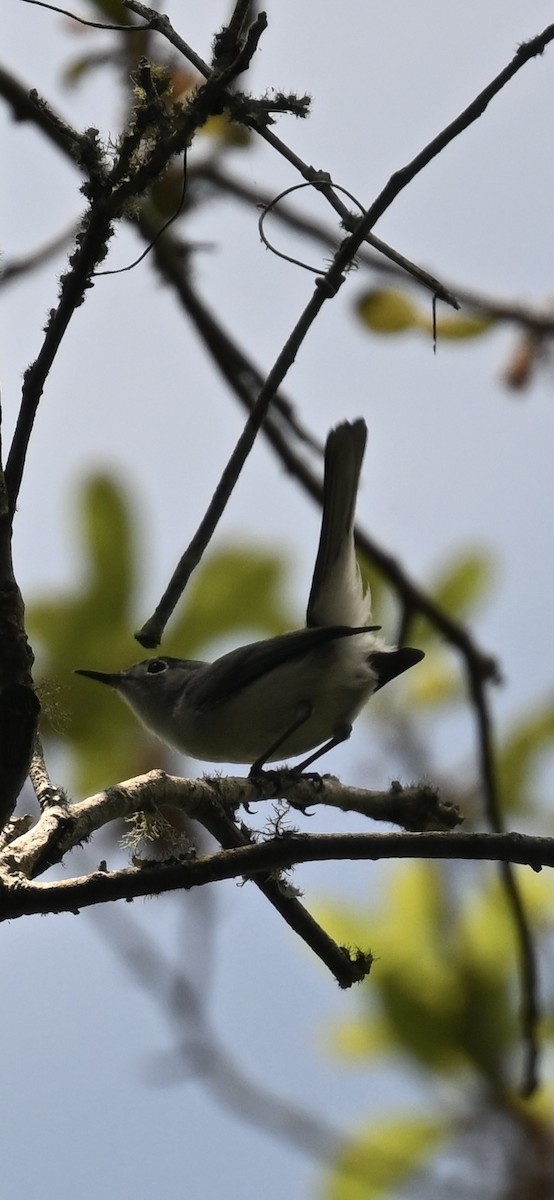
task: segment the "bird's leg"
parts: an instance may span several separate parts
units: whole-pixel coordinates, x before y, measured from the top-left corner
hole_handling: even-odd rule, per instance
[[[249,772],[250,777],[258,776],[263,773],[263,768],[265,764],[296,730],[302,726],[307,721],[311,714],[312,710],[311,706],[306,701],[299,709],[295,719],[278,738],[252,765]]]
[[[313,753],[300,764],[292,768],[294,772],[300,774],[315,761],[336,746],[349,739],[352,731],[352,726],[346,723],[331,739]]]

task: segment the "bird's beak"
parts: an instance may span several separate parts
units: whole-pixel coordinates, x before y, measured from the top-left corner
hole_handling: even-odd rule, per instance
[[[120,681],[120,673],[108,673],[86,669],[75,669],[74,673],[87,677],[105,684],[111,687],[117,688]]]

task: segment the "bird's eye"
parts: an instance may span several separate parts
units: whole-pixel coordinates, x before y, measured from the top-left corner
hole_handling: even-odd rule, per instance
[[[165,659],[157,658],[159,659],[153,659],[148,662],[147,669],[147,673],[152,674],[156,674],[161,673],[167,670],[168,664]]]

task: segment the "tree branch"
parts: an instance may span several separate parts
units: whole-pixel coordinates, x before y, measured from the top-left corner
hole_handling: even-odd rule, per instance
[[[554,867],[554,838],[536,837],[513,832],[504,834],[429,832],[417,833],[307,835],[295,833],[272,838],[262,843],[225,850],[192,861],[142,865],[111,872],[100,869],[90,875],[66,879],[61,882],[30,882],[24,875],[14,874],[10,864],[10,852],[18,843],[12,843],[0,856],[0,919],[4,920],[34,913],[74,912],[89,905],[192,888],[221,880],[287,870],[302,863],[330,861],[375,861],[414,859],[508,862],[530,866],[535,871],[547,866]]]
[[[241,403],[251,411],[263,381],[263,374],[225,329],[220,319],[207,306],[191,281],[187,261],[179,251],[179,244],[168,231],[156,242],[153,252],[153,260],[164,280],[172,286],[188,316],[192,321],[215,365]],[[467,629],[434,603],[433,599],[410,577],[398,561],[363,530],[358,527],[356,531],[357,546],[369,562],[374,563],[401,598],[405,609],[424,616],[484,679],[498,680],[499,674],[495,659],[477,646]],[[307,445],[323,453],[310,431],[303,427],[296,416],[293,404],[279,389],[271,408],[279,411],[269,413],[261,430],[272,446],[289,475],[296,478],[318,504],[322,503],[323,490],[321,480],[283,432],[283,423],[303,447]],[[156,227],[144,212],[137,220],[139,229],[148,243],[152,238]]]
[[[523,1077],[522,1094],[531,1095],[538,1085],[537,1067],[539,1054],[538,1031],[540,1016],[538,997],[538,981],[535,948],[516,874],[510,861],[501,861],[500,872],[515,929],[518,947],[521,984],[521,1016],[524,1042],[526,1050]],[[477,724],[478,746],[485,816],[492,830],[501,835],[505,833],[505,829],[495,767],[492,729],[489,707],[483,678],[471,663],[467,663],[467,672]]]
[[[162,806],[173,806],[210,829],[215,805],[229,818],[240,808],[277,798],[286,800],[291,806],[303,812],[318,805],[356,812],[370,819],[399,825],[406,829],[451,829],[461,821],[460,813],[451,805],[442,802],[435,791],[427,786],[403,788],[395,782],[388,791],[378,792],[346,787],[331,775],[318,779],[297,775],[292,771],[270,772],[254,782],[248,777],[188,779],[169,775],[163,771],[154,771],[123,782],[78,803],[69,804],[51,784],[39,758],[35,783],[41,796],[42,815],[30,832],[11,843],[6,853],[6,863],[12,869],[29,877],[37,876],[112,820],[124,820],[138,812],[148,812]]]
[[[358,256],[358,263],[368,269],[404,282],[407,274],[413,276],[414,282],[425,287],[439,299],[443,299],[442,293],[448,293],[464,306],[490,316],[496,322],[504,322],[544,338],[554,336],[554,316],[550,305],[541,309],[510,300],[488,295],[462,284],[441,280],[425,271],[421,279],[421,268],[412,263],[396,250],[372,234],[371,244],[375,251],[361,247]],[[215,192],[222,192],[255,209],[266,208],[272,201],[273,195],[233,175],[217,160],[210,159],[188,168],[188,189],[189,195],[197,182],[211,184]],[[273,209],[274,218],[285,226],[311,238],[327,251],[336,249],[338,237],[337,230],[313,217],[308,217],[284,201]],[[356,218],[350,214],[352,226]]]
[[[294,361],[303,342],[326,300],[334,299],[360,247],[375,223],[402,190],[430,161],[483,112],[492,98],[530,57],[541,52],[554,36],[554,24],[528,44],[524,55],[521,47],[512,61],[465,110],[425,147],[411,162],[395,173],[336,251],[329,267],[316,282],[314,293],[301,314],[261,388],[242,433],[224,469],[202,521],[179,562],[153,614],[135,635],[140,644],[148,648],[159,646],[166,625],[207,546],[223,512],[275,395]],[[153,10],[147,10],[136,0],[124,0],[126,6],[140,15],[143,9],[150,17]],[[169,22],[165,21],[166,37],[168,28],[174,33]],[[170,37],[173,45],[179,42]],[[263,137],[270,132],[264,129]]]

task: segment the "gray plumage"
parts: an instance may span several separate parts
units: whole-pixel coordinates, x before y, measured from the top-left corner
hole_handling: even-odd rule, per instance
[[[147,728],[175,749],[208,762],[250,763],[253,773],[268,763],[313,752],[295,769],[302,770],[330,748],[349,737],[353,721],[370,696],[384,684],[419,661],[424,655],[419,649],[386,647],[370,623],[370,594],[364,590],[355,554],[354,535],[355,505],[367,433],[364,420],[341,424],[328,435],[325,456],[324,499],[321,532],[307,612],[307,628],[239,647],[212,663],[159,656],[113,674],[83,669],[76,672],[115,688]]]

